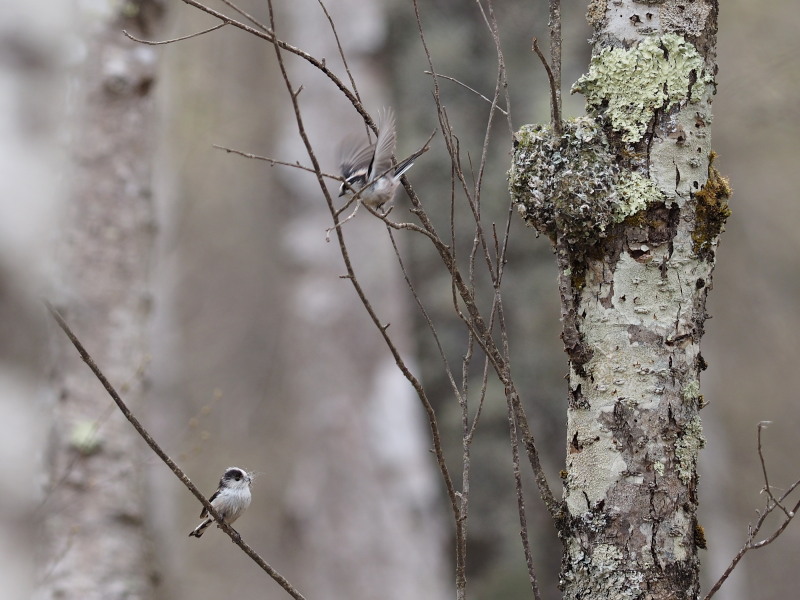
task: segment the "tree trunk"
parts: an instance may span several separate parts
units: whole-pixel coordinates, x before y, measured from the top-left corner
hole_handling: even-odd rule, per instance
[[[83,12],[83,62],[75,79],[70,118],[71,186],[62,225],[56,268],[62,280],[55,302],[111,381],[119,388],[135,411],[140,404],[148,349],[146,338],[150,307],[148,277],[155,221],[151,191],[152,134],[155,114],[151,96],[157,59],[156,51],[125,39],[120,30],[143,31],[159,17],[146,11],[154,7],[145,1],[132,21],[114,13]],[[153,580],[146,531],[145,499],[141,468],[144,445],[61,333],[54,331],[52,381],[56,402],[52,414],[49,455],[49,483],[45,505],[43,565],[39,597],[92,599],[152,597]]]
[[[46,0],[32,0],[24,3],[7,3],[3,8],[3,24],[0,28],[0,46],[3,50],[0,62],[0,133],[0,320],[0,421],[2,428],[0,439],[0,593],[3,598],[31,598],[33,593],[35,560],[41,497],[41,473],[48,417],[42,380],[47,364],[46,311],[39,300],[52,263],[52,236],[61,199],[59,178],[63,175],[63,154],[55,143],[63,115],[65,82],[63,56],[71,30],[69,3],[54,4]]]
[[[564,474],[565,519],[561,531],[565,548],[560,579],[564,598],[695,598],[699,591],[697,549],[705,544],[697,519],[697,453],[704,443],[699,411],[704,406],[698,378],[705,365],[699,348],[718,239],[727,215],[728,184],[713,168],[709,129],[715,70],[716,1],[644,3],[625,0],[617,3],[592,2],[588,14],[596,39],[590,70],[573,88],[586,96],[591,117],[566,123],[563,137],[554,139],[549,128],[527,126],[518,133],[511,187],[523,218],[553,240],[559,262],[564,344],[570,360],[567,465]]]

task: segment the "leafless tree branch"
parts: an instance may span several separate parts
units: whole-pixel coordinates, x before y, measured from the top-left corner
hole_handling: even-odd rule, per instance
[[[562,131],[560,104],[560,92],[556,82],[554,73],[540,49],[536,38],[532,38],[532,48],[542,63],[546,71],[550,87],[551,97],[551,110],[552,128],[554,136],[561,137]]]
[[[239,155],[247,158],[269,162],[271,166],[278,165],[299,169],[311,173],[317,173],[313,168],[301,165],[299,162],[292,163],[275,159],[271,157],[266,157],[219,145],[213,143],[212,148],[223,150],[227,152]],[[341,176],[322,172],[321,175],[326,178],[341,182],[345,180]]]
[[[420,381],[412,374],[380,319],[368,299],[355,274],[341,228],[335,228],[341,254],[344,261],[347,275],[368,315],[380,332],[398,367],[417,393],[427,414],[433,440],[435,456],[444,482],[454,515],[457,521],[459,516],[458,497],[445,460],[436,414]],[[293,85],[287,72],[282,53],[283,47],[273,35],[273,44],[284,84],[289,93],[299,134],[305,146],[308,155],[316,171],[317,180],[335,224],[338,222],[337,212],[330,194],[324,183],[318,161],[312,145],[306,133],[304,123]],[[272,0],[268,0],[271,30],[275,30],[274,8]]]
[[[551,118],[554,123],[561,121],[562,106],[561,89],[561,53],[562,47],[561,24],[561,0],[550,0],[549,7],[549,22],[551,66],[553,78],[553,82],[552,86],[555,92],[555,102],[551,108]]]
[[[794,482],[781,496],[776,498],[769,483],[768,472],[762,449],[762,431],[770,422],[759,422],[757,429],[758,453],[765,485],[764,491],[767,495],[767,500],[764,509],[759,513],[759,517],[754,525],[749,526],[748,536],[744,544],[733,558],[727,568],[705,596],[704,600],[712,598],[725,582],[748,551],[762,548],[774,542],[786,529],[800,509],[800,500],[796,501],[792,508],[787,510],[783,504],[800,484],[800,480]],[[772,533],[760,541],[755,541],[761,530],[767,517],[778,508],[785,515]]]
[[[297,600],[305,600],[303,595],[246,543],[235,529],[223,521],[212,505],[192,482],[184,472],[164,451],[138,419],[130,410],[61,315],[49,302],[45,302],[47,309],[78,352],[80,356],[100,382],[125,417],[153,451],[200,502],[221,528],[232,540],[240,548],[291,596]]]
[[[134,36],[124,29],[121,31],[124,35],[133,41],[148,45],[164,45],[186,40],[206,34],[221,28],[227,25],[227,23],[219,23],[219,24],[199,32],[171,39],[159,41],[150,41],[138,38]]]
[[[426,41],[417,0],[412,0],[419,34],[433,81],[433,97],[439,123],[451,162],[450,243],[442,239],[422,203],[404,175],[402,183],[411,201],[411,211],[419,223],[397,223],[388,218],[389,214],[367,208],[372,215],[384,221],[406,281],[433,336],[454,394],[462,409],[462,491],[457,493],[445,461],[436,413],[421,383],[411,372],[363,290],[351,263],[342,225],[354,215],[340,219],[347,206],[337,208],[324,180],[342,178],[322,172],[306,131],[297,97],[301,89],[296,89],[287,71],[284,53],[291,53],[312,65],[332,81],[359,113],[368,127],[375,131],[375,123],[364,109],[333,22],[322,0],[318,1],[329,22],[350,82],[349,88],[320,60],[278,38],[272,1],[268,0],[269,24],[263,24],[228,0],[222,2],[250,22],[252,26],[231,18],[194,0],[182,1],[220,20],[220,26],[231,25],[273,44],[283,82],[291,100],[298,131],[311,163],[309,167],[220,147],[226,151],[314,173],[334,223],[327,233],[335,232],[348,279],[373,323],[382,336],[398,367],[415,390],[427,414],[437,463],[448,495],[456,528],[456,581],[458,598],[466,597],[466,525],[469,496],[470,449],[485,400],[490,369],[494,372],[504,389],[508,408],[515,484],[518,497],[522,539],[534,596],[540,598],[529,545],[519,462],[519,444],[522,443],[543,502],[556,524],[560,522],[562,509],[548,485],[517,389],[511,375],[510,358],[500,291],[513,211],[510,206],[504,226],[486,224],[481,212],[481,195],[495,116],[498,111],[506,118],[510,135],[512,131],[507,76],[492,0],[476,3],[494,45],[497,58],[497,71],[494,94],[489,99],[456,79],[438,74]],[[391,230],[406,230],[425,236],[432,244],[450,275],[455,312],[465,325],[468,337],[467,351],[462,360],[461,386],[457,385],[432,320],[413,287]],[[490,104],[481,150],[473,168],[470,154],[466,154],[467,173],[462,165],[461,146],[440,97],[439,76],[475,93]],[[456,245],[455,224],[457,185],[467,205],[474,227],[474,237],[466,255],[467,267],[462,271]],[[476,346],[484,353],[482,378],[475,415],[470,415],[468,380]],[[488,308],[479,306],[476,278],[484,276],[478,264],[484,265],[493,291]],[[417,154],[427,151],[429,140]]]
[[[476,95],[491,105],[493,101],[473,88],[455,78],[450,76],[444,75],[440,73],[436,75],[443,79],[453,82]],[[508,115],[508,111],[498,106],[497,109],[499,111],[504,115]],[[430,75],[434,74],[430,71],[425,70],[424,73]]]

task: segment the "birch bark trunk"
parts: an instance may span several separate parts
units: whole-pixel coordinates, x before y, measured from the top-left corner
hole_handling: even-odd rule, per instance
[[[565,518],[560,532],[565,546],[560,583],[564,598],[695,598],[699,591],[697,549],[705,544],[697,518],[697,457],[704,442],[699,412],[704,403],[698,378],[705,365],[699,349],[719,234],[728,215],[728,183],[714,170],[710,142],[711,100],[714,88],[717,1],[642,3],[626,0],[617,2],[591,2],[588,15],[595,32],[591,68],[573,88],[585,95],[591,116],[566,123],[564,136],[553,140],[549,128],[525,126],[518,134],[511,188],[524,219],[553,239],[559,260],[564,343],[570,359],[567,462],[564,477]]]
[[[151,95],[157,58],[154,51],[124,38],[121,28],[136,32],[158,21],[159,15],[138,13],[135,22],[110,9],[106,12],[80,12],[83,31],[80,50],[83,61],[74,76],[68,128],[71,158],[69,199],[62,217],[56,268],[61,281],[55,301],[88,349],[100,360],[103,369],[136,411],[142,399],[148,347],[146,335],[150,309],[149,272],[155,225],[151,190],[152,138],[155,113]],[[147,537],[141,454],[145,447],[61,333],[54,333],[51,384],[56,401],[51,415],[47,494],[44,506],[42,566],[37,597],[99,599],[122,597],[143,599],[153,597],[152,567]],[[153,7],[143,2],[141,11]]]

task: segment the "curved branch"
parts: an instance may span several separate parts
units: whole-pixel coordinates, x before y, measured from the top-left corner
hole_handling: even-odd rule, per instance
[[[172,39],[157,41],[151,41],[138,38],[129,33],[127,30],[123,29],[122,33],[131,40],[142,44],[151,45],[162,45],[169,44],[197,37],[212,32],[225,26],[228,24],[224,22],[202,31]]]

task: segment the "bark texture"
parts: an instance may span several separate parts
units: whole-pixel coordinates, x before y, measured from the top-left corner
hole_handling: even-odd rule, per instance
[[[699,347],[719,234],[727,217],[728,184],[713,168],[709,128],[715,71],[716,2],[623,2],[592,1],[588,16],[595,30],[593,56],[589,72],[573,88],[586,96],[591,117],[566,123],[564,136],[554,140],[546,127],[526,127],[518,133],[511,187],[522,217],[553,240],[559,260],[564,342],[570,359],[567,464],[563,473],[565,512],[561,533],[565,547],[560,584],[565,598],[696,598],[699,590],[697,549],[704,544],[697,520],[697,456],[704,443],[699,412],[703,405],[698,376],[705,367]]]
[[[151,94],[155,77],[156,53],[124,38],[121,28],[142,33],[144,23],[153,23],[158,17],[143,11],[153,8],[149,2],[129,6],[133,20],[114,13],[82,13],[81,63],[73,81],[69,150],[72,160],[69,201],[63,216],[56,267],[62,279],[55,302],[105,372],[136,410],[142,398],[150,305],[148,274],[154,234],[154,216],[151,189],[152,138],[154,111]],[[141,452],[145,447],[61,333],[54,332],[51,382],[56,398],[52,413],[49,455],[49,479],[45,506],[43,564],[38,597],[71,599],[152,598],[153,580],[147,542]]]

